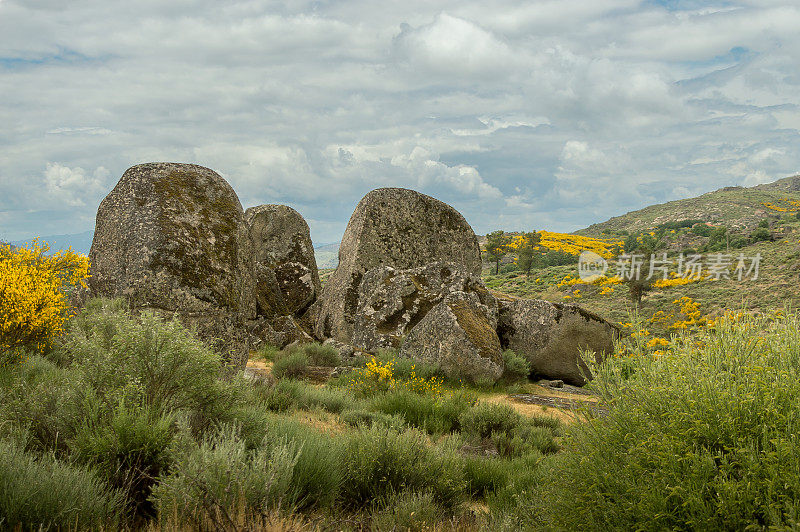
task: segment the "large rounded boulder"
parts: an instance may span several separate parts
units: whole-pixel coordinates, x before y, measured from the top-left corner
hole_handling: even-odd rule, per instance
[[[89,281],[92,295],[125,296],[134,310],[151,309],[166,316],[176,315],[222,353],[227,362],[238,367],[246,363],[249,337],[244,330],[243,321],[255,317],[255,309],[252,248],[244,213],[236,193],[224,179],[215,172],[202,166],[173,163],[149,163],[130,167],[99,206],[90,257],[92,276]]]
[[[350,343],[353,337],[355,316],[358,307],[359,287],[365,273],[375,267],[388,266],[398,269],[411,269],[439,261],[448,262],[468,273],[480,276],[481,266],[480,248],[474,232],[461,214],[452,207],[436,199],[412,190],[397,188],[384,188],[371,191],[360,201],[350,219],[340,246],[338,267],[326,282],[316,321],[316,335],[320,337],[332,337],[340,341]]]
[[[497,330],[503,349],[510,349],[523,356],[529,361],[534,374],[580,386],[586,383],[585,376],[591,378],[590,371],[580,354],[591,351],[596,362],[600,362],[604,356],[612,354],[614,349],[614,341],[618,336],[618,330],[604,319],[575,305],[565,305],[542,300],[517,299],[499,302],[499,318]]]
[[[295,210],[285,205],[269,204],[250,208],[244,213],[250,229],[254,247],[254,259],[260,266],[273,271],[288,312],[297,316],[301,315],[314,303],[321,292],[321,285],[308,225],[302,216]]]

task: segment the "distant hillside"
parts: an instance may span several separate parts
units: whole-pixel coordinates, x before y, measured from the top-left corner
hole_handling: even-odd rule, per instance
[[[335,243],[323,244],[314,247],[314,252],[318,268],[322,268],[326,269],[335,268],[338,266],[338,255],[340,243],[336,241]]]
[[[45,242],[49,244],[51,251],[65,250],[72,246],[72,250],[78,253],[88,254],[90,249],[93,237],[93,231],[87,231],[82,233],[44,236],[40,237],[40,242]],[[33,237],[31,239],[15,241],[10,243],[16,245],[21,245],[31,241]]]
[[[788,207],[790,211],[798,210],[798,206],[793,206],[788,202],[800,200],[800,174],[773,182],[752,187],[727,187],[695,197],[650,206],[612,218],[605,222],[594,224],[575,233],[594,236],[607,232],[616,232],[624,230],[631,232],[638,232],[651,229],[666,222],[675,222],[685,220],[700,220],[739,229],[748,230],[757,226],[760,220],[771,215],[775,216],[780,215],[782,211],[765,207],[765,203],[771,204],[779,208]]]

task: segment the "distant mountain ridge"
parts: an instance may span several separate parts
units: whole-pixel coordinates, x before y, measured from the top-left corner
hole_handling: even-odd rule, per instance
[[[65,250],[71,247],[73,251],[77,253],[88,254],[91,247],[94,231],[87,231],[81,233],[44,236],[39,237],[39,241],[49,243],[51,251]],[[19,240],[10,242],[11,244],[20,246],[33,240],[33,237],[26,240]]]
[[[613,232],[625,230],[633,233],[652,229],[663,223],[687,220],[702,220],[707,222],[723,224],[732,228],[748,230],[757,226],[760,220],[770,215],[776,215],[781,213],[766,206],[765,203],[776,205],[784,204],[788,201],[800,201],[800,174],[769,183],[751,187],[729,186],[695,197],[653,205],[612,218],[604,222],[593,224],[574,233],[592,236],[601,235],[604,230]]]
[[[322,244],[314,247],[315,256],[318,268],[329,269],[338,267],[338,257],[340,242],[333,242],[335,243]]]

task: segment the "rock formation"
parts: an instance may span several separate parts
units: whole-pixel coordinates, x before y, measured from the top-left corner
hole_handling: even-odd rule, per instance
[[[480,250],[476,236],[462,215],[445,203],[415,191],[397,188],[385,188],[372,191],[362,198],[351,217],[342,240],[339,252],[339,265],[325,285],[315,327],[316,335],[321,338],[329,336],[348,344],[353,338],[355,315],[358,305],[359,286],[365,273],[373,267],[388,266],[399,269],[415,268],[439,261],[447,262],[470,274],[479,275],[481,270]]]
[[[354,318],[354,329],[352,345],[370,351],[385,347],[399,348],[404,337],[423,319],[428,312],[452,293],[473,293],[493,322],[497,321],[497,304],[478,276],[463,272],[450,263],[436,262],[417,268],[400,270],[387,266],[374,267],[365,273],[359,287],[358,304]]]
[[[586,383],[583,375],[591,376],[585,362],[579,358],[579,352],[586,350],[594,351],[596,361],[613,352],[613,342],[618,333],[616,328],[598,316],[575,305],[564,305],[542,300],[517,299],[510,301],[500,301],[498,331],[502,349],[511,349],[523,356],[531,363],[533,373],[552,379],[560,379],[567,383],[580,386]]]
[[[477,293],[453,292],[428,312],[425,316],[407,335],[400,351],[401,356],[438,364],[444,373],[451,379],[460,379],[472,382],[494,382],[502,375],[504,368],[500,344],[496,330],[498,316],[481,303]]]
[[[254,248],[254,260],[261,266],[259,297],[263,297],[263,289],[271,290],[263,272],[265,268],[274,272],[275,281],[283,297],[285,308],[282,312],[300,316],[315,302],[321,291],[321,285],[308,225],[300,214],[289,206],[272,204],[249,208],[244,214],[249,225]],[[276,309],[263,309],[264,315],[276,313]],[[260,307],[259,314],[263,314]]]
[[[347,355],[387,347],[399,348],[401,355],[438,364],[449,377],[477,382],[497,380],[504,370],[501,349],[510,348],[529,359],[536,374],[580,385],[588,369],[578,357],[580,350],[591,349],[598,358],[612,351],[616,329],[602,319],[578,307],[533,300],[497,301],[480,280],[481,261],[477,238],[463,217],[448,204],[411,190],[391,188],[372,191],[361,200],[351,218],[340,247],[340,264],[322,291],[308,226],[299,213],[283,205],[264,205],[243,211],[235,192],[216,172],[200,166],[174,163],[148,163],[129,168],[99,207],[91,257],[90,295],[125,296],[134,310],[151,309],[167,318],[175,315],[221,352],[229,365],[243,367],[252,343],[266,342],[279,346],[312,341],[308,325],[313,325],[317,336]]]
[[[176,315],[188,325],[196,329],[200,337],[212,342],[230,364],[239,367],[245,363],[248,353],[248,337],[243,327],[243,321],[255,317],[255,308],[252,251],[248,228],[239,199],[228,183],[214,171],[197,165],[170,163],[150,163],[129,167],[115,187],[101,203],[97,213],[95,234],[90,253],[91,269],[90,288],[92,295],[125,296],[134,310],[152,309],[166,316]]]

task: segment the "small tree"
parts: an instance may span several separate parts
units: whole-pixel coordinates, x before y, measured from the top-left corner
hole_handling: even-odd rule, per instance
[[[50,247],[35,240],[29,245],[13,248],[8,245],[0,245],[0,355],[24,347],[39,350],[46,348],[54,338],[62,333],[64,323],[70,315],[65,289],[70,285],[83,284],[88,276],[89,263],[87,257],[68,250],[46,255]]]
[[[645,294],[652,289],[652,279],[648,278],[650,272],[651,262],[651,258],[656,252],[665,248],[667,244],[665,236],[666,230],[662,228],[655,232],[638,235],[632,235],[625,241],[625,251],[629,253],[643,255],[643,262],[642,262],[639,276],[634,276],[626,281],[629,287],[631,300],[639,307]]]
[[[528,275],[537,257],[539,256],[538,245],[541,239],[541,235],[535,232],[523,232],[521,240],[516,249],[517,255],[517,263],[520,269]]]
[[[487,241],[486,248],[488,261],[495,263],[495,274],[499,274],[499,264],[503,257],[508,254],[511,241],[511,237],[501,230],[497,230],[487,234]]]

